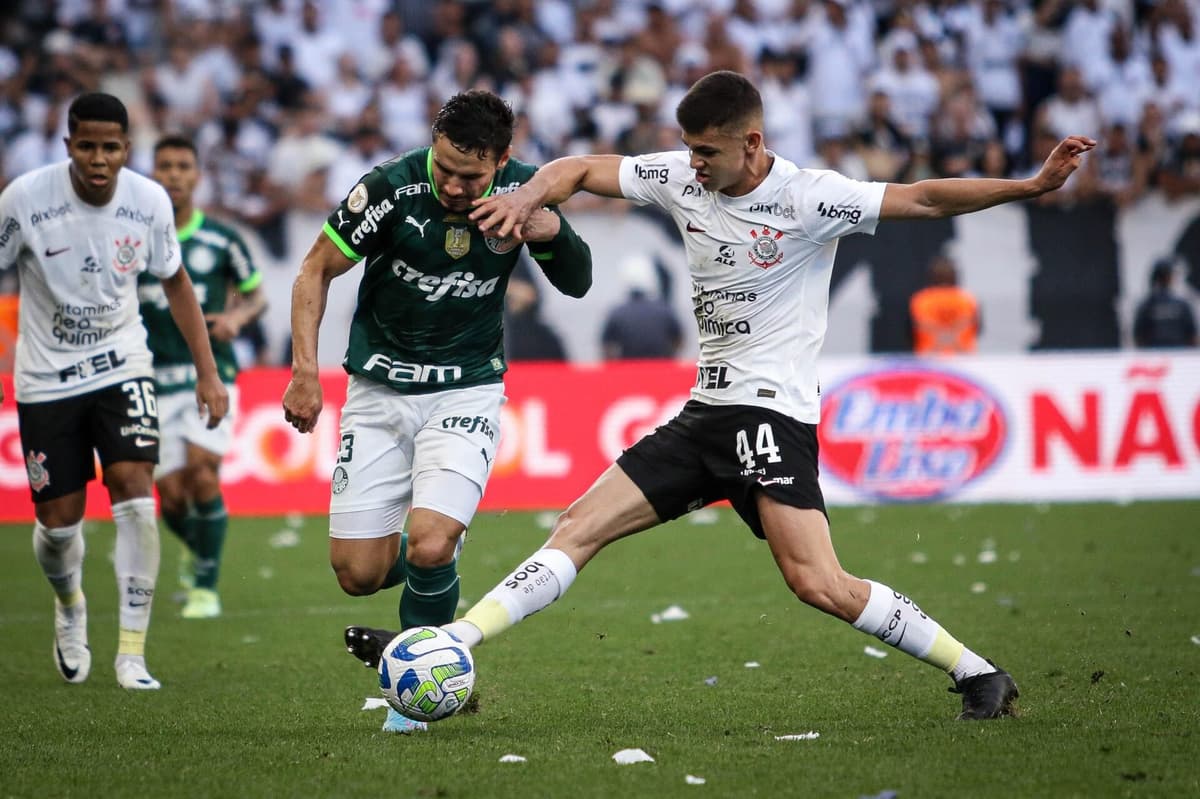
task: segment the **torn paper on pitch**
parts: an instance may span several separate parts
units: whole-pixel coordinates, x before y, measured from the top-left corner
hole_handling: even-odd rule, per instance
[[[667,621],[676,621],[690,619],[690,614],[678,605],[672,605],[659,613],[651,614],[651,619],[652,623],[657,624]]]
[[[887,652],[868,645],[864,647],[864,654],[874,658],[880,658],[878,659],[886,658],[888,654]]]
[[[388,703],[384,698],[378,697],[366,697],[361,710],[364,711],[388,707]]]
[[[621,750],[613,754],[612,759],[618,763],[624,765],[642,762],[655,762],[653,757],[640,748],[630,748]]]
[[[809,731],[809,732],[797,734],[791,734],[774,736],[776,741],[789,741],[810,740],[814,740],[820,737],[820,733],[816,731]]]
[[[688,774],[689,775],[685,775],[685,783],[691,785],[702,785],[706,783],[706,779],[705,778]]]
[[[501,756],[499,760],[500,763],[522,763],[527,762],[527,758],[514,754],[506,754]]]
[[[283,529],[272,535],[269,540],[269,545],[273,548],[291,548],[297,546],[300,542],[300,537],[298,532],[293,529]]]

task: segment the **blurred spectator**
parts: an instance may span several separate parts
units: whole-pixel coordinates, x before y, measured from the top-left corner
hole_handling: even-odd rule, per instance
[[[867,84],[870,89],[883,92],[889,96],[893,119],[909,137],[924,137],[928,135],[931,118],[939,103],[940,91],[938,81],[924,67],[917,54],[917,41],[914,35],[892,37],[891,52],[885,58],[885,65],[872,75]]]
[[[765,135],[773,150],[789,160],[799,164],[810,163],[814,155],[811,102],[808,88],[799,72],[797,57],[780,51],[764,50],[760,58],[761,79],[759,86],[764,108]]]
[[[1157,184],[1163,191],[1167,199],[1172,201],[1200,194],[1200,111],[1189,111],[1178,120],[1170,138],[1166,156],[1157,173]]]
[[[1097,148],[1090,154],[1083,167],[1085,190],[1089,193],[1112,202],[1117,208],[1124,208],[1136,201],[1143,195],[1147,187],[1149,172],[1152,165],[1144,155],[1138,151],[1135,140],[1125,124],[1117,123],[1105,127],[1098,138]]]
[[[868,165],[853,147],[849,136],[839,135],[827,135],[819,139],[817,147],[817,154],[811,166],[817,169],[827,169],[836,171],[855,180],[869,180]]]
[[[420,40],[407,31],[401,15],[392,10],[387,12],[381,17],[378,41],[371,46],[365,49],[356,48],[363,74],[370,83],[377,84],[389,74],[395,61],[404,58],[415,77],[422,77],[428,72],[429,66],[428,57]]]
[[[1059,74],[1056,93],[1047,98],[1036,110],[1036,128],[1051,131],[1056,138],[1060,139],[1072,134],[1064,131],[1076,131],[1080,130],[1099,131],[1101,126],[1101,116],[1096,102],[1087,91],[1084,85],[1081,72],[1078,67],[1064,67]],[[1033,163],[1041,164],[1034,155]]]
[[[352,53],[344,52],[337,58],[337,67],[335,76],[328,86],[320,93],[324,107],[324,115],[331,125],[333,134],[344,140],[348,140],[359,126],[359,119],[373,96],[372,89],[360,78],[358,61]]]
[[[378,104],[382,130],[387,140],[394,150],[401,153],[419,146],[428,139],[428,121],[426,115],[428,100],[426,87],[416,76],[408,59],[402,56],[396,58],[386,79],[378,91]]]
[[[873,64],[874,54],[872,33],[861,25],[862,14],[855,14],[853,26],[849,17],[850,0],[823,0],[824,18],[814,25],[808,47],[809,85],[812,96],[814,132],[817,137],[845,135],[855,128],[864,115],[866,105],[863,78]]]
[[[168,46],[168,60],[154,68],[147,90],[160,97],[167,107],[167,127],[192,135],[204,120],[216,114],[219,103],[217,90],[204,66],[195,59],[194,43],[181,34],[177,34]]]
[[[379,128],[364,120],[363,124],[355,131],[349,148],[333,162],[329,169],[325,189],[326,203],[331,207],[335,206],[344,199],[359,180],[377,165],[390,159],[394,154],[390,149]]]
[[[1142,348],[1167,348],[1196,347],[1199,343],[1197,335],[1197,326],[1193,312],[1187,301],[1173,293],[1171,289],[1174,277],[1174,265],[1170,259],[1162,259],[1155,263],[1150,276],[1150,293],[1139,305],[1136,312],[1133,332],[1135,345]]]
[[[323,90],[331,86],[336,78],[338,58],[348,48],[327,17],[323,19],[319,6],[311,0],[305,0],[301,9],[300,28],[289,42],[294,52],[296,73],[313,89]]]
[[[682,342],[682,328],[673,310],[661,297],[661,285],[654,260],[650,256],[640,253],[633,253],[621,264],[620,279],[627,291],[627,298],[611,311],[604,325],[601,338],[603,357],[607,360],[630,359],[668,358],[676,357]]]
[[[504,353],[508,362],[525,361],[566,361],[566,354],[559,336],[540,316],[540,292],[526,263],[523,258],[511,274],[505,296],[504,333]]]
[[[910,302],[910,315],[912,326],[913,352],[918,355],[947,355],[973,353],[977,347],[977,339],[981,329],[981,317],[976,299],[972,294],[959,286],[956,265],[948,256],[938,255],[931,261],[928,276],[928,286],[915,293]]]
[[[1085,79],[1088,86],[1096,97],[1102,119],[1107,124],[1119,123],[1130,126],[1135,125],[1145,102],[1154,92],[1155,82],[1150,63],[1144,55],[1133,50],[1130,33],[1123,24],[1115,24],[1111,30],[1107,48],[1090,60]]]
[[[870,94],[866,120],[856,133],[859,153],[863,160],[870,180],[889,182],[900,180],[902,175],[909,166],[912,156],[911,140],[892,119],[890,99],[886,92],[878,89]]]
[[[976,23],[968,27],[966,34],[966,60],[981,101],[992,115],[999,134],[1007,139],[1010,123],[1014,122],[1022,104],[1021,82],[1018,62],[1028,39],[1019,22],[1006,8],[1004,0],[984,0],[982,13]],[[1015,146],[1009,145],[1010,150],[1019,150],[1020,141],[1019,137]]]

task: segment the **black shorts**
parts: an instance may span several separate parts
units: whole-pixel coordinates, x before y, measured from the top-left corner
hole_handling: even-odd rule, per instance
[[[102,466],[123,461],[146,461],[158,463],[159,433],[154,381],[147,377],[132,379],[76,396],[41,403],[17,403],[19,431],[33,501],[37,504],[79,491],[95,476],[95,452],[99,455]]]
[[[728,500],[758,538],[765,538],[755,501],[759,490],[785,505],[818,510],[827,515],[818,480],[818,444],[815,425],[804,423],[774,411],[754,406],[714,406],[692,400],[687,402],[679,414],[625,451],[616,462],[643,492],[662,521],[672,520],[715,501]]]

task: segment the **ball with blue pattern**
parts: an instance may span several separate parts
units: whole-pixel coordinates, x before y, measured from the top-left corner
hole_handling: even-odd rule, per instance
[[[396,636],[385,648],[379,663],[379,681],[383,695],[392,708],[411,719],[428,722],[440,720],[452,715],[466,703],[471,694],[475,679],[475,668],[471,652],[458,638],[438,627],[427,626],[408,629]]]

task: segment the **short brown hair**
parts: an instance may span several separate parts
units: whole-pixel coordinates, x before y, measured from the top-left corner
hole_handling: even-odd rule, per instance
[[[736,72],[723,70],[710,73],[697,81],[689,90],[677,106],[676,119],[683,131],[690,134],[698,134],[711,128],[723,128],[731,124],[742,123],[761,118],[763,108],[760,93],[746,77]]]

